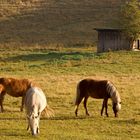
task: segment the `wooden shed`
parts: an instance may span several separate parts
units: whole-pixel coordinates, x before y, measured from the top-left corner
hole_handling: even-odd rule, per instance
[[[98,37],[97,52],[105,52],[109,51],[124,50],[130,50],[132,49],[130,43],[130,42],[124,35],[121,31],[120,29],[99,29],[97,28],[94,30],[98,31]]]

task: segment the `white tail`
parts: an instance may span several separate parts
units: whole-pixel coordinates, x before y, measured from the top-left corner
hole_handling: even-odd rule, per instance
[[[41,116],[49,118],[52,117],[54,117],[54,110],[47,105],[43,111],[41,112]]]

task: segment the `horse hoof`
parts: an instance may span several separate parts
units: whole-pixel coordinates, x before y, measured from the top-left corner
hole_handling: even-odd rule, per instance
[[[88,116],[90,116],[90,114],[88,113],[85,114]]]
[[[0,110],[0,113],[3,113],[4,111],[5,110]]]

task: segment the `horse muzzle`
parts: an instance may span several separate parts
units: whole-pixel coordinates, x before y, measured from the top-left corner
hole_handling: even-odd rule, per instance
[[[34,136],[38,135],[37,134],[37,133],[33,131],[32,134]]]
[[[32,135],[35,136],[38,134],[39,134],[39,128],[35,129],[37,130],[32,130]]]

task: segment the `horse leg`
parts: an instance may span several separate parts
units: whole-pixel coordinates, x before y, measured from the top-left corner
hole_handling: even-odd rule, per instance
[[[107,112],[108,107],[107,102],[108,104],[108,99],[105,99],[105,113],[108,118],[109,116]]]
[[[105,98],[103,101],[101,112],[101,117],[103,114],[103,112],[105,104]]]
[[[39,134],[40,133],[39,126],[38,126],[37,130],[37,134]]]
[[[25,96],[22,96],[22,100],[20,109],[21,113],[23,111],[24,103]]]
[[[40,132],[39,127],[39,123],[38,121],[37,133],[38,135]],[[39,120],[40,122],[40,117]]]
[[[108,109],[107,105],[108,99],[104,99],[103,102],[101,112],[101,117],[103,114],[104,106],[105,108],[105,113],[108,118],[107,107]]]
[[[27,115],[28,124],[27,127],[27,131],[31,130],[30,129],[29,120],[29,116]]]
[[[75,114],[77,117],[78,113],[78,109],[79,105],[81,102],[83,98],[83,96],[79,96],[78,100],[76,104],[75,110]]]
[[[1,112],[5,111],[4,110],[3,105],[4,97],[6,93],[4,92],[3,91],[0,95],[0,100]]]
[[[28,132],[30,128],[28,123],[27,130]]]
[[[38,124],[37,133],[39,134],[40,133],[39,126],[40,120],[41,112],[38,113],[39,117]]]
[[[84,100],[84,105],[85,111],[87,116],[89,116],[89,114],[87,108],[87,101],[88,97],[85,97]]]

